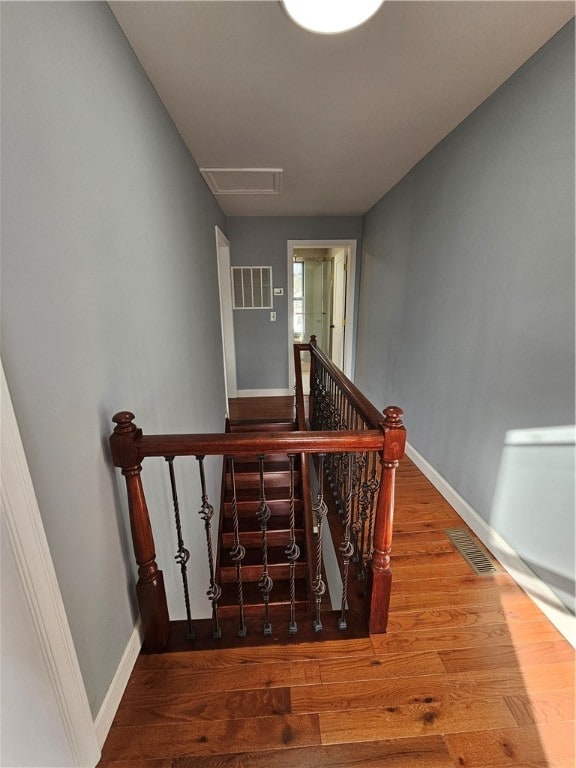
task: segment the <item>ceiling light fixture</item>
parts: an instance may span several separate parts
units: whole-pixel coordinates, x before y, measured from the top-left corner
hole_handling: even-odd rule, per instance
[[[295,23],[308,30],[322,34],[337,34],[354,28],[361,25],[374,15],[383,3],[384,0],[282,0],[285,10]]]

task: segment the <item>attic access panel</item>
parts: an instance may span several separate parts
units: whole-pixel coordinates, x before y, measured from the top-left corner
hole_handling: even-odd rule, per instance
[[[273,308],[272,285],[272,268],[268,266],[244,266],[240,267],[232,267],[232,281],[233,309],[269,309]]]

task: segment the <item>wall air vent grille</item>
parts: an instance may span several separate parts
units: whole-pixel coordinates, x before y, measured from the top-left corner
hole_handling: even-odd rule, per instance
[[[453,528],[444,530],[446,534],[450,539],[459,553],[477,575],[490,575],[502,573],[502,570],[495,561],[493,561],[475,538],[464,528]]]
[[[232,281],[233,303],[234,309],[271,309],[273,305],[272,300],[272,268],[268,266],[244,266],[240,267],[232,267]]]

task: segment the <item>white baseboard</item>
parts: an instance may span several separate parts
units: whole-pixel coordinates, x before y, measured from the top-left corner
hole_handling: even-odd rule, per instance
[[[102,747],[107,736],[125,690],[143,642],[143,638],[140,618],[139,617],[119,664],[100,709],[94,721],[94,726],[100,747]]]
[[[522,560],[519,555],[467,502],[411,445],[406,444],[406,456],[417,466],[499,561],[502,565],[573,647],[576,647],[576,617],[570,613],[555,594]]]
[[[294,395],[294,390],[288,389],[256,389],[252,390],[238,390],[236,395],[240,398],[245,397],[263,397],[286,396]]]

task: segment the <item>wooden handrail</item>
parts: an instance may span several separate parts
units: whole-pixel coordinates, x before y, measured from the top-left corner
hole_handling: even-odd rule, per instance
[[[391,589],[392,574],[390,564],[394,507],[395,471],[405,451],[406,432],[402,422],[403,410],[395,406],[390,406],[380,413],[360,391],[317,346],[316,337],[312,336],[309,344],[295,344],[296,371],[299,370],[299,359],[302,351],[311,351],[311,376],[309,409],[310,423],[315,424],[314,378],[316,369],[325,373],[367,427],[366,435],[379,430],[383,439],[382,447],[372,449],[380,454],[381,470],[376,509],[372,556],[369,562],[367,596],[369,607],[369,632],[382,634],[387,628]],[[301,375],[296,382],[297,401],[302,388]],[[356,437],[361,433],[350,431]],[[344,434],[338,430],[337,435]],[[351,451],[359,450],[351,447]]]
[[[317,345],[316,337],[312,336],[309,344],[298,345],[302,348],[310,350],[312,356],[326,369],[341,391],[370,428],[375,429],[381,428],[384,418],[383,414],[371,403],[355,385],[324,353]]]
[[[348,431],[336,432],[332,431],[256,432],[210,434],[185,434],[145,435],[133,424],[134,414],[124,411],[115,415],[114,420],[118,425],[110,439],[114,465],[122,468],[140,463],[145,457],[227,455],[251,455],[257,453],[315,453],[383,450],[383,436],[380,430]],[[132,426],[132,430],[125,428]]]

